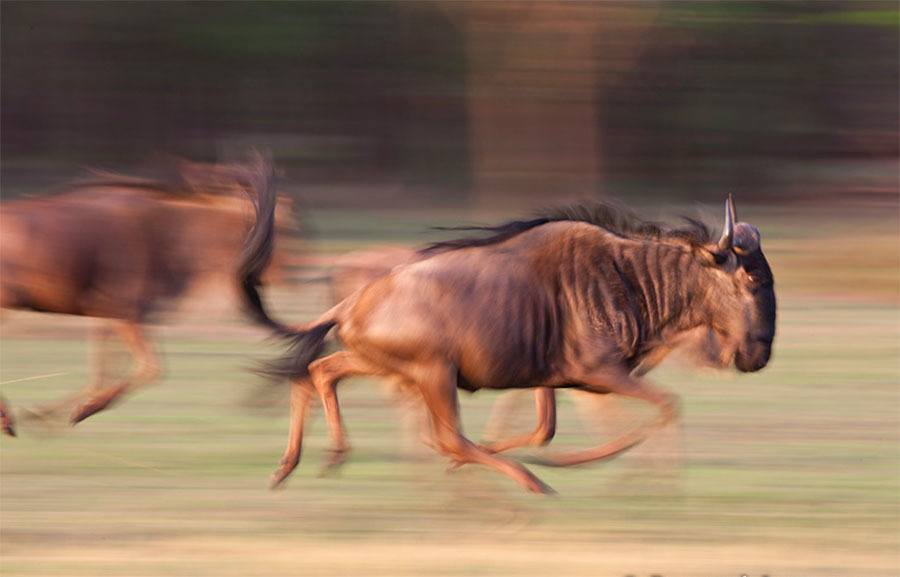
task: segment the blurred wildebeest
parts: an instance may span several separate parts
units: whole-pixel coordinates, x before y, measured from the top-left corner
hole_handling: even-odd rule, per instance
[[[114,329],[126,343],[135,360],[134,372],[104,388],[102,381],[103,346],[98,347],[94,377],[85,391],[55,408],[78,401],[69,418],[74,424],[109,406],[126,393],[156,380],[161,368],[142,326],[155,312],[198,285],[224,283],[234,288],[235,267],[253,219],[253,208],[247,197],[270,192],[275,200],[272,163],[257,154],[249,162],[217,165],[180,161],[168,179],[156,180],[100,172],[53,195],[7,202],[2,205],[2,250],[0,254],[0,303],[1,307],[93,317],[109,321],[99,324],[95,340],[100,345]],[[278,199],[279,223],[290,219],[290,202]],[[12,418],[6,405],[2,409],[4,419]],[[11,421],[3,420],[9,434],[13,432]]]
[[[271,366],[272,373],[292,379],[291,429],[288,446],[274,481],[281,482],[296,466],[305,405],[310,381],[322,399],[330,425],[341,421],[334,386],[349,375],[379,375],[389,377],[420,393],[427,407],[439,450],[460,463],[481,463],[505,474],[533,493],[552,491],[522,465],[486,451],[463,436],[458,415],[457,386],[474,391],[481,388],[571,387],[597,394],[614,393],[650,402],[661,410],[657,427],[677,418],[677,397],[634,374],[643,365],[656,363],[689,336],[703,333],[711,360],[747,372],[760,370],[768,363],[775,332],[776,305],[773,276],[760,247],[760,233],[753,225],[738,222],[729,196],[723,233],[717,242],[707,227],[694,220],[684,229],[666,229],[604,206],[567,208],[528,221],[515,221],[487,229],[491,236],[438,243],[425,251],[430,257],[393,270],[333,307],[306,330],[291,329],[270,318],[261,305],[255,312],[257,318],[292,341],[288,355]],[[254,290],[256,273],[265,265],[272,248],[273,199],[261,195],[257,224],[247,246],[244,285],[251,303],[262,304]],[[641,441],[650,431],[646,427],[592,450],[592,456],[616,453]],[[319,359],[327,332],[336,327],[344,350]]]

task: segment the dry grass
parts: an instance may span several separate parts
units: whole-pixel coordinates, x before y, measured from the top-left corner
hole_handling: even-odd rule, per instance
[[[287,426],[283,409],[249,409],[243,402],[255,389],[255,379],[242,369],[274,348],[235,316],[200,315],[159,328],[168,370],[166,382],[69,431],[23,423],[19,440],[3,439],[0,454],[0,575],[53,575],[607,575],[720,576],[724,575],[887,576],[900,574],[898,449],[900,441],[896,243],[890,242],[895,221],[888,219],[860,229],[832,220],[802,234],[775,219],[765,244],[779,283],[780,311],[776,357],[768,370],[748,376],[696,373],[669,366],[653,376],[684,398],[684,424],[678,465],[659,457],[677,450],[677,435],[604,465],[570,470],[536,469],[561,495],[547,500],[523,494],[509,481],[475,466],[444,475],[442,462],[404,450],[394,408],[369,381],[347,385],[342,394],[355,452],[340,478],[315,477],[328,438],[319,419],[312,426],[303,465],[286,490],[270,493],[264,485],[278,458]],[[46,376],[3,386],[4,395],[20,407],[69,393],[85,381],[85,321],[18,313],[4,317],[0,381]],[[292,319],[313,316],[327,302],[321,284],[275,292],[275,310]],[[580,421],[571,401],[565,400],[556,447],[584,446],[594,428]],[[467,428],[475,437],[483,429],[494,395],[480,394],[461,399]],[[321,245],[327,251],[348,249],[351,242],[332,238]]]

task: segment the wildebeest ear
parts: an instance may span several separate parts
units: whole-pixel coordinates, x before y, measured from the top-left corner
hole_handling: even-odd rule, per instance
[[[736,225],[734,233],[733,244],[733,249],[737,254],[744,255],[757,251],[760,247],[760,240],[761,236],[758,228],[748,223],[741,222]]]

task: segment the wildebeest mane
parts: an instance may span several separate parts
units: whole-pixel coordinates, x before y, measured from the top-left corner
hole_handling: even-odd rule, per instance
[[[230,196],[240,193],[241,188],[254,185],[255,171],[253,166],[236,163],[218,165],[193,163],[176,158],[171,160],[164,166],[154,171],[155,177],[137,176],[99,169],[89,169],[86,176],[68,183],[61,193],[93,188],[101,188],[138,190],[163,197],[174,198],[189,198],[203,195]]]
[[[194,195],[195,191],[186,186],[180,179],[153,179],[91,169],[88,176],[71,181],[61,192],[67,192],[84,189],[97,188],[136,189],[163,196],[184,197]]]
[[[487,236],[461,238],[437,242],[423,248],[419,253],[427,256],[446,251],[497,244],[544,224],[563,221],[582,222],[596,226],[623,238],[659,241],[671,241],[684,243],[691,246],[697,246],[712,242],[713,232],[706,224],[696,218],[682,217],[685,225],[675,228],[656,222],[641,219],[632,211],[616,203],[605,201],[590,201],[548,209],[539,213],[533,219],[510,221],[496,226],[479,226],[447,227],[440,230],[476,231],[491,233]]]

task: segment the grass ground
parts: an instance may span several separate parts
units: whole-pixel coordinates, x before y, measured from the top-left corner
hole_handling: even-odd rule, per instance
[[[684,405],[680,465],[659,456],[676,444],[672,438],[598,466],[565,470],[533,468],[560,496],[545,499],[525,494],[508,480],[477,466],[446,475],[443,462],[406,446],[395,409],[377,386],[360,379],[342,387],[342,399],[355,452],[339,477],[317,477],[328,435],[319,416],[311,426],[302,465],[284,491],[268,492],[266,483],[279,458],[286,431],[286,409],[247,407],[257,380],[243,369],[276,348],[235,318],[196,317],[156,329],[168,368],[165,382],[70,430],[23,423],[19,439],[3,439],[0,455],[0,565],[1,575],[493,575],[830,576],[892,576],[900,574],[900,458],[900,374],[898,340],[896,222],[875,218],[843,244],[849,230],[838,218],[797,234],[789,215],[772,213],[764,242],[779,284],[779,332],[772,366],[755,375],[701,373],[667,365],[652,377],[681,395]],[[0,370],[4,396],[17,406],[28,406],[71,393],[87,380],[85,321],[15,312],[4,317]],[[369,228],[377,242],[407,241],[422,222],[414,216],[344,219],[324,213],[317,221],[321,230]],[[322,286],[277,290],[275,310],[297,318],[311,316],[326,305]],[[564,400],[556,447],[585,446],[593,430],[580,424],[571,401]],[[467,430],[476,438],[485,425],[494,394],[481,393],[461,398]],[[339,252],[364,243],[367,235],[333,234],[315,248]],[[531,415],[523,400],[523,423]]]

